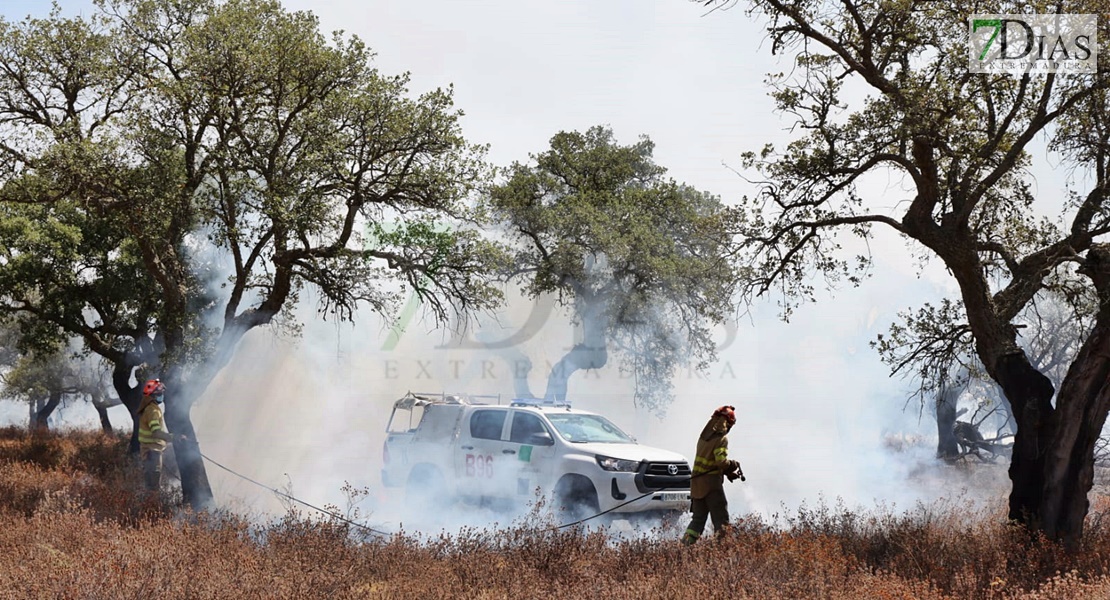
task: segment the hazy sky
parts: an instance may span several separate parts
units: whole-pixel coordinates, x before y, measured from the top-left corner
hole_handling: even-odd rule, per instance
[[[384,73],[411,72],[413,93],[453,84],[457,106],[465,111],[464,132],[471,141],[490,144],[490,160],[502,166],[544,150],[553,133],[607,123],[625,144],[646,133],[656,142],[655,159],[677,179],[732,201],[754,190],[722,164],[737,166],[739,153],[788,139],[787,124],[772,112],[763,82],[766,72],[789,70],[792,61],[773,58],[760,26],[739,9],[712,12],[685,0],[515,0],[335,1],[324,3],[287,0],[287,8],[314,10],[325,30],[343,29],[362,38],[377,53],[376,64]],[[877,498],[911,500],[918,494],[905,485],[906,457],[892,458],[881,451],[883,435],[903,431],[932,434],[928,414],[918,425],[916,406],[904,415],[905,383],[891,380],[867,342],[889,325],[899,311],[939,297],[952,283],[935,265],[920,280],[904,243],[890,235],[880,235],[871,246],[876,255],[875,277],[858,290],[844,290],[801,309],[790,325],[776,321],[774,305],[760,305],[740,324],[736,342],[724,350],[707,380],[690,375],[676,379],[679,401],[664,420],[630,410],[625,384],[609,374],[604,386],[578,384],[583,406],[620,413],[616,419],[646,441],[692,456],[695,436],[714,407],[727,401],[741,410],[732,446],[750,478],[746,487],[730,487],[736,510],[769,510],[821,495],[868,503]],[[265,358],[235,366],[209,394],[251,397],[260,391],[270,404],[237,403],[239,414],[209,402],[197,408],[198,431],[209,449],[260,478],[290,476],[296,486],[330,498],[342,480],[375,486],[386,402],[414,386],[478,386],[493,392],[512,393],[507,377],[478,382],[476,357],[462,367],[473,370],[465,382],[450,371],[446,351],[434,350],[437,336],[409,336],[392,354],[381,351],[380,326],[336,327],[330,324],[310,330],[295,349],[259,334],[247,341]],[[556,359],[571,337],[568,325],[555,321],[523,349],[537,364]],[[45,10],[46,3],[9,0],[0,10],[8,19]],[[413,368],[416,356],[436,357],[436,380],[418,380]],[[907,197],[905,191],[880,185],[873,190],[888,207]],[[91,2],[62,1],[63,13],[87,10]],[[336,372],[346,381],[338,393],[322,374]],[[277,445],[266,461],[243,450]],[[345,414],[345,424],[338,429],[324,416],[333,410]],[[307,364],[316,365],[313,374],[292,374]],[[369,395],[377,399],[370,406],[357,402]],[[329,401],[317,397],[322,386]]]

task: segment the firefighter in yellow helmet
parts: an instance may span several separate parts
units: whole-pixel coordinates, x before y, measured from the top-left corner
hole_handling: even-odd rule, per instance
[[[144,483],[147,490],[159,490],[161,481],[162,455],[168,444],[174,441],[165,423],[162,407],[166,387],[157,378],[146,382],[143,389],[143,395],[139,408],[139,427],[138,440],[140,444],[140,458],[143,465]]]
[[[729,520],[726,498],[723,487],[723,479],[727,476],[731,482],[738,478],[745,480],[738,461],[728,459],[727,449],[728,441],[726,436],[736,421],[734,406],[722,406],[715,411],[699,436],[691,481],[692,519],[682,539],[683,543],[689,545],[695,543],[702,535],[707,520],[711,515],[715,533],[720,536],[728,529]]]

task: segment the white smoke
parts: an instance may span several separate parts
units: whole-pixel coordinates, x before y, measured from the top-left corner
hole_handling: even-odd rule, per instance
[[[730,435],[730,452],[744,467],[748,482],[726,484],[732,514],[770,515],[821,499],[841,499],[846,505],[906,507],[963,492],[934,461],[935,423],[913,405],[903,412],[906,383],[890,380],[867,342],[891,320],[903,295],[910,304],[929,290],[927,284],[909,282],[897,296],[864,289],[841,292],[836,299],[802,309],[789,325],[776,320],[774,306],[758,306],[706,373],[679,370],[675,377],[676,401],[663,419],[632,404],[632,381],[612,361],[604,370],[577,372],[570,380],[568,396],[576,407],[604,414],[646,444],[672,450],[692,459],[696,438],[712,410],[725,403],[737,406],[738,422]],[[545,314],[543,306],[516,296],[507,310],[465,339],[501,340],[513,337],[515,344],[503,349],[461,348],[451,333],[414,320],[398,335],[389,336],[393,324],[361,313],[356,324],[308,321],[301,339],[280,338],[265,330],[251,331],[243,340],[231,364],[214,381],[192,412],[203,453],[232,469],[318,506],[330,504],[345,510],[344,483],[371,491],[360,509],[370,525],[388,530],[424,531],[508,523],[528,507],[507,514],[469,505],[436,512],[435,518],[406,511],[403,488],[383,488],[380,477],[385,430],[394,401],[409,391],[500,395],[505,403],[514,396],[513,375],[522,372],[524,356],[532,362],[528,385],[542,390],[549,369],[573,343],[573,325],[558,308],[533,332],[520,330],[530,314]],[[207,469],[220,504],[259,516],[281,514],[288,507],[278,497],[209,464]],[[892,452],[887,439],[923,439],[903,452]],[[316,314],[307,303],[299,314]]]

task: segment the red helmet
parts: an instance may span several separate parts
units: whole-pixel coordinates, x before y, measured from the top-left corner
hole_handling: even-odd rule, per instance
[[[724,417],[730,427],[734,425],[736,421],[735,410],[734,406],[727,405],[720,407],[714,411],[713,416],[715,417],[719,416]]]
[[[143,389],[143,395],[153,395],[160,394],[165,392],[165,386],[161,383],[159,379],[151,379],[146,382]]]

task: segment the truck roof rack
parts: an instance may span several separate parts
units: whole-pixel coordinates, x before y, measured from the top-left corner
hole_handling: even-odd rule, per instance
[[[482,399],[496,400],[500,404],[500,395],[454,394],[447,394],[446,392],[432,393],[408,391],[404,396],[395,402],[394,408],[409,409],[416,407],[438,404],[477,405],[490,403],[477,400]]]

